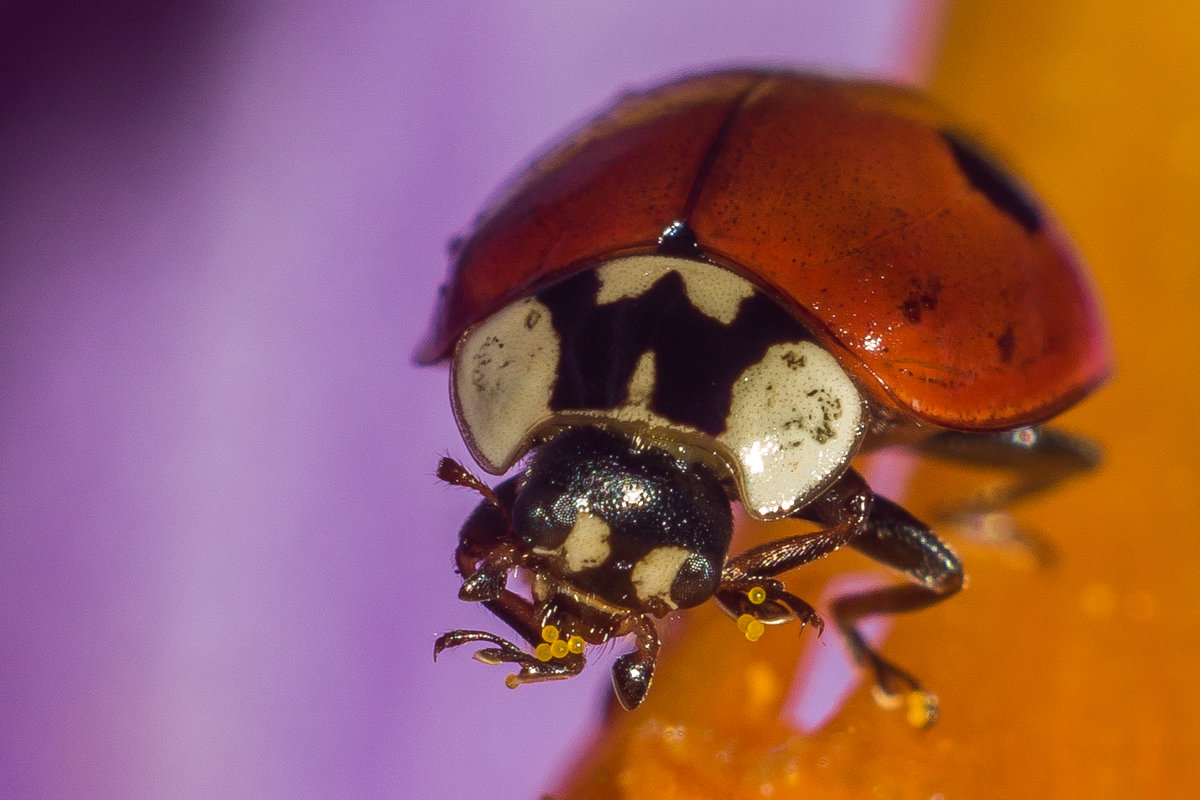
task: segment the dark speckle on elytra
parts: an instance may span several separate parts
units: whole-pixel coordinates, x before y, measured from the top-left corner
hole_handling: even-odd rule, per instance
[[[1008,326],[1005,330],[996,340],[996,343],[1002,363],[1008,364],[1012,362],[1015,348],[1015,336],[1012,326]]]
[[[942,286],[940,280],[935,277],[929,283],[924,285],[914,281],[910,282],[908,295],[899,308],[907,321],[911,323],[919,323],[922,318],[923,312],[936,310]]]

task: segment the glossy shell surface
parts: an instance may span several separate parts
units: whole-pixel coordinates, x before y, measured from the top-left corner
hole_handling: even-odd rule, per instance
[[[956,130],[938,108],[910,89],[782,72],[740,71],[705,75],[622,97],[611,109],[566,137],[513,181],[461,242],[430,333],[416,357],[425,364],[446,357],[462,333],[510,303],[554,281],[619,256],[655,253],[664,229],[681,221],[696,235],[697,255],[744,275],[795,315],[852,375],[873,403],[890,414],[957,430],[996,430],[1042,421],[1069,406],[1104,379],[1112,361],[1101,313],[1084,273],[1054,221],[1011,176]]]

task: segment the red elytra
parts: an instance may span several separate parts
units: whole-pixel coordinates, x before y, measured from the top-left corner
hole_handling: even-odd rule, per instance
[[[519,175],[461,243],[431,330],[416,359],[427,364],[447,356],[462,331],[539,287],[617,256],[656,252],[664,228],[683,221],[695,235],[700,256],[746,276],[797,315],[867,393],[878,410],[948,428],[970,431],[999,430],[1043,421],[1077,401],[1103,380],[1111,369],[1110,345],[1099,307],[1078,260],[1051,217],[1018,189],[1013,179],[959,137],[938,107],[910,89],[785,72],[739,71],[698,76],[620,99],[614,107],[576,131]]]

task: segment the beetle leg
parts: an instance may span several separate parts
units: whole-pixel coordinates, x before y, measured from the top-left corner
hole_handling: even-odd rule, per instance
[[[458,594],[461,600],[480,603],[511,628],[533,648],[542,643],[542,627],[536,619],[533,605],[526,599],[506,589],[508,570],[521,566],[522,560],[511,524],[509,510],[516,492],[516,479],[503,482],[493,490],[452,459],[445,458],[439,463],[438,476],[446,482],[472,489],[484,498],[464,523],[456,552],[456,570],[465,578]],[[566,678],[579,673],[585,664],[582,654],[575,653],[544,660],[501,637],[484,631],[456,630],[443,635],[435,641],[434,659],[444,650],[472,642],[487,642],[495,646],[480,649],[473,655],[476,659],[489,664],[512,663],[520,666],[520,671],[506,677],[506,684],[511,688],[524,683]]]
[[[869,616],[915,611],[941,601],[958,591],[963,586],[963,573],[958,557],[924,525],[897,504],[877,495],[865,532],[851,543],[852,547],[875,560],[905,573],[915,583],[881,588],[838,598],[833,601],[831,610],[858,662],[871,669],[875,676],[878,699],[885,705],[898,704],[902,698],[907,698],[909,719],[917,727],[927,726],[937,718],[937,698],[925,690],[916,679],[872,650],[855,626],[855,622]]]
[[[1051,488],[1066,480],[1095,469],[1101,462],[1100,448],[1089,439],[1049,428],[1025,427],[1016,430],[985,434],[944,431],[923,440],[917,446],[920,452],[933,457],[975,466],[1001,468],[1011,472],[1017,477],[1008,483],[986,489],[943,505],[933,513],[934,523],[949,523],[977,533],[992,542],[1015,542],[1028,549],[1040,564],[1050,565],[1057,559],[1054,544],[1036,532],[1015,524],[1007,514],[1001,514],[1008,506]]]
[[[459,598],[468,602],[480,602],[497,599],[505,588],[509,570],[521,565],[521,558],[511,524],[509,509],[516,492],[515,478],[504,482],[493,490],[452,459],[445,458],[439,463],[438,476],[447,482],[471,488],[484,497],[464,523],[459,535],[459,544],[456,550],[456,569],[465,579],[459,591]]]
[[[799,619],[802,633],[811,623],[819,637],[824,631],[824,621],[810,604],[785,590],[781,582],[774,579],[747,579],[722,581],[714,595],[719,607],[728,615],[738,622],[739,628],[753,641],[761,634],[761,628],[750,626],[748,620],[753,619],[764,625],[780,624]]]
[[[861,618],[883,613],[900,613],[924,608],[956,592],[962,586],[962,568],[957,558],[927,527],[890,500],[876,496],[858,473],[848,470],[831,488],[795,515],[829,527],[758,546],[728,561],[717,596],[720,605],[767,623],[776,607],[770,606],[762,620],[733,592],[746,591],[746,602],[754,603],[745,587],[759,585],[765,590],[764,601],[780,599],[767,579],[821,557],[847,544],[880,562],[900,570],[914,580],[914,584],[894,586],[836,599],[831,609],[857,661],[873,671],[881,699],[888,702],[908,697],[910,722],[924,727],[936,718],[936,697],[923,689],[917,679],[873,651],[853,624]],[[752,639],[753,625],[742,629]]]
[[[873,500],[871,489],[856,471],[848,470],[836,483],[803,510],[804,517],[829,525],[821,530],[784,538],[757,546],[729,560],[722,572],[721,581],[715,594],[719,606],[739,623],[739,628],[752,640],[761,635],[761,627],[748,624],[750,618],[761,624],[776,624],[799,618],[803,627],[812,624],[820,634],[825,624],[808,603],[784,590],[783,585],[772,577],[822,557],[853,541],[865,528]]]
[[[520,666],[519,672],[508,675],[505,679],[505,685],[512,689],[521,684],[568,678],[578,674],[584,668],[585,660],[582,655],[573,654],[560,658],[543,660],[501,637],[484,631],[468,630],[455,630],[442,635],[435,642],[434,659],[444,650],[472,642],[489,642],[496,646],[483,648],[472,654],[476,660],[492,665],[511,663]]]
[[[497,635],[482,631],[456,630],[442,635],[435,643],[434,653],[435,659],[443,650],[472,642],[489,642],[496,646],[481,649],[474,654],[474,658],[488,664],[514,663],[520,666],[519,672],[506,676],[505,683],[510,688],[526,683],[568,678],[583,670],[586,660],[582,653],[569,652],[561,656],[542,658]],[[505,588],[495,598],[482,601],[482,605],[511,628],[533,648],[544,643],[543,626],[538,622],[532,602]]]
[[[881,699],[888,703],[908,694],[910,720],[923,726],[933,722],[937,714],[936,697],[925,691],[913,676],[883,658],[869,647],[854,625],[857,620],[877,614],[913,611],[932,605],[959,591],[964,583],[959,558],[924,525],[895,503],[877,496],[865,533],[851,542],[854,548],[880,562],[904,572],[915,583],[884,588],[836,599],[832,611],[858,661],[873,670]],[[939,516],[957,521],[984,517],[1079,474],[1095,468],[1101,462],[1098,448],[1089,440],[1050,429],[1030,427],[1005,432],[979,434],[945,431],[920,442],[919,449],[925,454],[969,464],[1005,468],[1017,472],[1019,479],[998,489],[980,493],[945,508]],[[1047,548],[1028,532],[1017,531],[1017,537],[1047,561]]]
[[[457,647],[472,642],[490,642],[497,647],[480,649],[473,656],[476,660],[493,665],[503,663],[521,663],[530,658],[529,654],[513,643],[497,635],[484,631],[460,629],[443,634],[435,641],[434,656],[435,661],[444,650]]]
[[[475,490],[483,499],[464,523],[456,552],[456,568],[464,580],[459,592],[460,599],[470,602],[479,602],[513,630],[533,648],[544,643],[542,626],[536,618],[534,606],[530,601],[506,588],[508,571],[522,565],[523,561],[511,523],[510,510],[518,486],[515,478],[502,483],[493,490],[455,461],[445,458],[439,463],[438,475],[443,481]],[[585,665],[584,654],[571,652],[556,657],[537,650],[532,653],[497,635],[477,630],[455,630],[442,635],[435,641],[434,658],[446,649],[473,642],[485,642],[493,645],[476,651],[473,657],[484,663],[495,665],[505,663],[519,665],[519,671],[506,677],[505,682],[510,689],[525,683],[568,678],[579,673]]]
[[[1014,430],[992,433],[969,433],[954,431],[942,431],[919,442],[917,448],[925,454],[964,463],[1009,469],[1019,473],[1020,479],[1012,484],[977,496],[975,506],[983,511],[1005,506],[1052,487],[1071,477],[1093,470],[1101,464],[1101,451],[1095,443],[1086,438],[1050,428],[1023,427]]]
[[[754,547],[729,560],[722,572],[722,583],[737,584],[744,581],[775,576],[825,556],[848,543],[864,530],[872,506],[873,494],[861,476],[853,470],[847,470],[836,482],[819,497],[807,505],[797,516],[828,524],[827,528],[776,540]]]
[[[660,643],[654,623],[648,615],[639,615],[634,622],[636,629],[636,649],[618,658],[612,668],[612,678],[615,695],[626,710],[632,710],[642,703],[651,685]]]

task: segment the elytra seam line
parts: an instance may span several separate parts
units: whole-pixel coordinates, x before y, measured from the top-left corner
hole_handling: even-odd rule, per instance
[[[743,91],[741,96],[731,110],[714,136],[694,179],[678,219],[686,224],[690,223],[690,216],[703,190],[709,175],[734,125],[756,94],[772,80],[772,76],[764,76]]]

